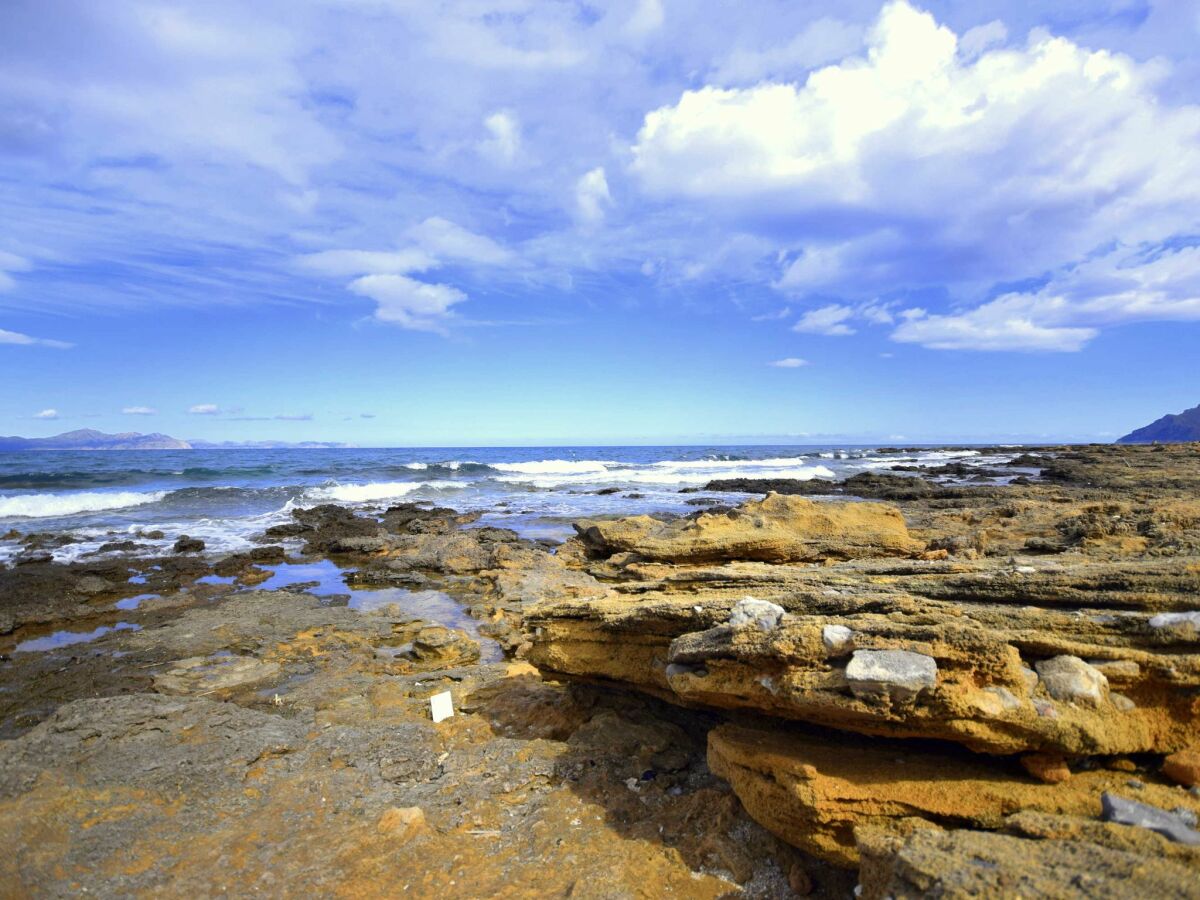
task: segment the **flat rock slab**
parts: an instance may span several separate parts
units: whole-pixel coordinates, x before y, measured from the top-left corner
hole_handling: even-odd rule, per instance
[[[197,695],[228,692],[243,688],[254,687],[270,681],[277,677],[281,669],[279,663],[246,656],[226,654],[214,654],[209,656],[187,658],[176,662],[165,672],[155,676],[154,681],[155,688],[162,693],[181,695]]]

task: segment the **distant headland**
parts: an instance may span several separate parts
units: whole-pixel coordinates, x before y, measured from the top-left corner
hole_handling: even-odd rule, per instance
[[[1200,404],[1181,413],[1165,415],[1147,426],[1137,429],[1118,439],[1118,443],[1180,443],[1200,441]]]

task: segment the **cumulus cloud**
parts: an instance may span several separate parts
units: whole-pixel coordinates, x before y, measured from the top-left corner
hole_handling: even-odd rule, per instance
[[[604,219],[607,207],[611,205],[612,200],[604,168],[599,166],[589,171],[578,180],[575,187],[575,210],[578,221],[585,226],[596,226]]]
[[[801,358],[793,357],[789,357],[773,361],[768,364],[772,367],[781,368],[787,368],[787,369],[804,367],[810,365],[809,361]]]
[[[348,290],[376,301],[375,318],[380,321],[398,325],[404,328],[442,333],[451,314],[451,307],[467,299],[466,294],[450,285],[422,282],[400,275],[369,275],[357,279],[350,283]]]
[[[188,409],[188,413],[194,415],[218,415],[221,411],[219,406],[215,404],[197,404],[192,406]]]
[[[42,346],[60,349],[70,349],[74,344],[57,340],[37,338],[21,333],[0,329],[0,344],[31,346]]]
[[[855,316],[855,311],[852,307],[835,304],[831,304],[805,313],[792,327],[792,331],[830,336],[850,336],[856,331],[846,323]]]
[[[762,82],[743,88],[707,87],[686,91],[676,103],[648,112],[632,148],[631,171],[650,195],[696,205],[732,223],[791,235],[795,252],[785,259],[774,286],[788,293],[834,292],[852,296],[888,289],[941,285],[971,295],[996,282],[1026,279],[1086,260],[1105,245],[1142,246],[1195,230],[1200,199],[1200,107],[1163,102],[1156,92],[1164,68],[1034,30],[1023,44],[1005,45],[1007,28],[993,21],[961,36],[904,1],[885,5],[867,39],[866,52],[812,72],[801,82]],[[974,318],[931,316],[897,330],[899,341],[929,336],[932,345],[1078,348],[1109,316],[1104,295],[1080,288],[1066,301],[1077,309],[1068,325],[1054,325],[1038,310],[1022,316],[1002,309],[1018,302],[981,306]],[[1189,317],[1188,306],[1154,302],[1156,318]],[[806,315],[799,329],[831,333]]]
[[[149,416],[156,415],[158,410],[145,406],[127,406],[122,409],[122,413],[126,415]]]
[[[42,410],[34,415],[32,418],[44,420],[55,420],[60,418],[59,412],[53,408],[48,408]]]

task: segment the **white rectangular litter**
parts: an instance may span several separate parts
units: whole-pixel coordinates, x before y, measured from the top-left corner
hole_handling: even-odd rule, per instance
[[[451,691],[445,691],[430,697],[432,719],[435,724],[455,715]]]

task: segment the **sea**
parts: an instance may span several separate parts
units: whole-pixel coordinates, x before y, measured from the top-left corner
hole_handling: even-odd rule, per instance
[[[859,472],[903,466],[933,467],[952,461],[992,467],[1006,458],[967,448],[886,449],[858,446],[609,446],[568,447],[368,449],[233,449],[162,451],[33,451],[0,454],[0,561],[7,561],[22,550],[18,535],[40,532],[68,533],[76,540],[52,551],[58,561],[96,557],[104,544],[134,539],[144,554],[167,553],[182,533],[205,541],[209,553],[245,550],[265,528],[288,521],[294,509],[328,503],[369,510],[397,503],[422,501],[463,511],[481,511],[481,524],[504,526],[533,539],[561,540],[573,533],[571,523],[582,518],[650,513],[691,513],[706,496],[727,503],[744,499],[744,495],[695,492],[711,480],[742,477],[841,480]]]

